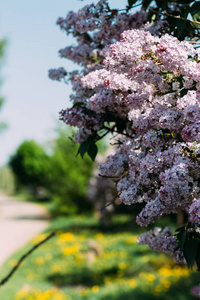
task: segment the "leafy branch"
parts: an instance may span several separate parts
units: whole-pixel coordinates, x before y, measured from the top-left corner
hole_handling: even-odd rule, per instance
[[[176,229],[175,233],[175,237],[178,244],[178,248],[183,252],[188,268],[192,268],[194,264],[195,263],[196,263],[198,271],[200,271],[200,233],[196,231],[195,227],[195,223],[188,223],[187,225]]]
[[[159,14],[170,17],[177,19],[186,21],[191,23],[194,24],[200,25],[200,22],[198,21],[191,20],[184,18],[180,16],[173,15],[166,12],[160,12],[155,10],[151,8],[150,7],[149,11],[154,13]]]

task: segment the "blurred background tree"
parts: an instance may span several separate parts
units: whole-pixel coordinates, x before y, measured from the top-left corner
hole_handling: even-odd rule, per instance
[[[52,205],[51,209],[54,214],[72,214],[86,212],[91,210],[93,206],[87,199],[86,195],[87,189],[87,183],[92,174],[93,167],[93,163],[89,157],[85,156],[84,161],[80,156],[76,156],[78,149],[78,145],[77,145],[67,137],[72,135],[70,129],[66,130],[66,127],[59,126],[56,131],[57,135],[56,139],[54,140],[51,147],[52,155],[49,157],[51,166],[51,171],[49,184],[48,188],[51,194],[52,200]]]
[[[22,143],[18,148],[15,153],[10,159],[9,163],[17,179],[17,187],[19,190],[21,186],[25,186],[31,188],[34,193],[36,193],[38,187],[47,187],[50,170],[49,158],[42,146],[38,144],[33,140],[27,140]]]
[[[10,166],[4,166],[0,168],[0,190],[3,190],[7,192],[13,192],[15,188],[15,179],[13,173],[9,167]],[[3,39],[1,40],[0,41],[0,70],[2,70],[2,67],[4,62],[5,54],[6,41],[7,40]],[[8,127],[6,123],[1,120],[0,121],[0,134]],[[5,101],[1,93],[0,91],[0,112],[2,108]],[[0,87],[1,87],[3,79],[2,78],[2,74],[0,74]]]
[[[16,185],[15,177],[11,169],[8,165],[7,165],[0,167],[0,190],[7,193],[11,194],[15,191]]]
[[[77,147],[68,137],[72,133],[68,132],[66,135],[66,128],[59,127],[56,131],[56,137],[54,140],[50,141],[47,149],[32,140],[24,141],[18,148],[15,153],[10,159],[9,164],[16,177],[16,187],[17,191],[25,190],[36,200],[49,202],[48,208],[53,216],[60,215],[67,215],[71,214],[91,212],[93,208],[93,204],[88,200],[86,195],[87,189],[87,182],[92,175],[93,167],[93,163],[89,157],[87,157],[83,160],[80,156],[76,157]]]
[[[4,55],[5,51],[6,41],[4,40],[0,40],[0,70],[2,69],[2,65],[4,60]],[[7,128],[7,126],[5,122],[0,121],[0,133]],[[4,98],[3,98],[0,93],[0,111],[2,108],[2,106],[4,102]],[[0,87],[2,83],[2,76],[0,76]]]

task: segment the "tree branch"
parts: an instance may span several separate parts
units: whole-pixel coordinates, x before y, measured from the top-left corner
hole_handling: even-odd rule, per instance
[[[35,245],[26,253],[24,254],[13,268],[5,278],[3,278],[0,282],[0,286],[4,285],[14,273],[18,268],[26,257],[27,257],[36,249],[41,245],[54,236],[55,236],[56,232],[53,232],[46,237],[46,238]]]
[[[200,44],[200,42],[193,41],[189,41],[189,43],[194,44]]]
[[[154,12],[154,13],[163,15],[168,16],[173,18],[182,20],[187,21],[191,23],[200,25],[200,22],[192,20],[187,19],[179,16],[172,15],[166,12],[162,12],[164,13],[158,11],[152,10],[154,9],[149,9],[149,11]]]

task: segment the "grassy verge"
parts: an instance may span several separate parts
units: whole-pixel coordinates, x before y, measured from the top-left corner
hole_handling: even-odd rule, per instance
[[[20,268],[12,277],[7,284],[0,289],[0,299],[7,300],[75,300],[83,299],[92,300],[118,300],[122,299],[131,300],[138,299],[143,300],[158,299],[181,300],[196,299],[190,294],[190,290],[193,285],[199,284],[199,273],[188,270],[186,266],[177,266],[170,257],[161,253],[157,253],[150,251],[146,246],[140,246],[136,244],[136,237],[139,230],[130,216],[122,216],[114,217],[111,223],[106,227],[100,226],[95,217],[77,217],[59,218],[53,221],[47,231],[37,236],[31,243],[11,257],[1,269],[1,278],[3,278],[22,255],[33,245],[45,237],[47,232],[54,230],[58,231],[57,235],[34,252],[25,260]]]

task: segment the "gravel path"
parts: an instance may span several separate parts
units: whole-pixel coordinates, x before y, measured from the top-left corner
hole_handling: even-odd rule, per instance
[[[23,246],[39,233],[47,227],[48,223],[48,216],[45,210],[41,206],[31,203],[21,202],[14,198],[6,196],[0,193],[0,246],[0,266],[4,263],[7,258]]]

